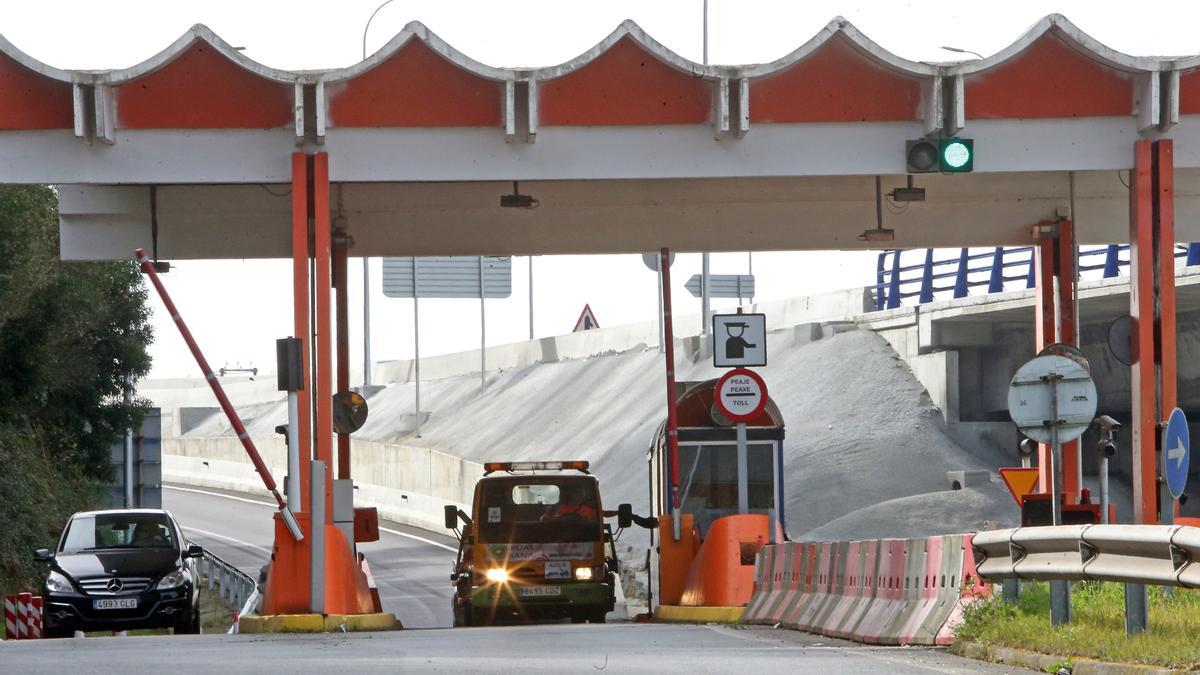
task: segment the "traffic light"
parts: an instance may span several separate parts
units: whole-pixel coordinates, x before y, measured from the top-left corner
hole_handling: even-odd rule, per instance
[[[930,140],[922,139],[906,141],[906,164],[908,173],[963,173],[973,171],[973,139],[951,138]]]

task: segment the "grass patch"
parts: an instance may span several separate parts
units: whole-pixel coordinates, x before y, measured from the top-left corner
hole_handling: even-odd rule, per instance
[[[1029,650],[1050,655],[1152,665],[1191,670],[1200,668],[1200,591],[1176,588],[1171,595],[1162,587],[1149,587],[1149,630],[1143,634],[1131,637],[1125,634],[1124,617],[1124,586],[1117,583],[1082,582],[1072,585],[1072,623],[1058,627],[1050,626],[1049,584],[1022,582],[1020,601],[1014,604],[1007,603],[998,595],[969,604],[964,613],[964,621],[957,631],[958,639]]]

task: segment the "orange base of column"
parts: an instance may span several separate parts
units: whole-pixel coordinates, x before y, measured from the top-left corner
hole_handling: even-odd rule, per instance
[[[306,538],[297,543],[277,512],[274,517],[275,527],[275,539],[265,587],[262,613],[266,615],[310,613],[310,586],[309,547],[311,527],[309,513],[294,514]],[[340,529],[332,524],[325,524],[325,612],[331,614],[366,614],[377,612],[366,577],[355,558],[352,548]]]

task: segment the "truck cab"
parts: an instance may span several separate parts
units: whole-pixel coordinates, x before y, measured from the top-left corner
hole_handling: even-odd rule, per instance
[[[452,605],[455,626],[485,625],[496,622],[567,618],[575,622],[605,622],[605,615],[614,608],[617,562],[611,526],[605,524],[598,480],[588,472],[587,461],[561,462],[502,462],[485,464],[485,475],[476,484],[470,516],[451,504],[445,507],[446,528],[456,530],[460,543],[451,580],[455,587]],[[629,505],[621,505],[620,514],[628,513]]]

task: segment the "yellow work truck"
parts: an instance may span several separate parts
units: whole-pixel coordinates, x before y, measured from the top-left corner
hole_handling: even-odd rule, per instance
[[[589,473],[587,461],[486,463],[484,477],[477,483],[470,516],[453,505],[445,506],[445,526],[457,533],[460,544],[451,580],[456,589],[452,601],[455,626],[487,625],[492,623],[569,617],[572,621],[602,623],[615,604],[615,575],[618,566],[611,527],[605,524],[597,479]],[[633,517],[629,504],[622,504],[617,512],[620,526],[627,526]]]

